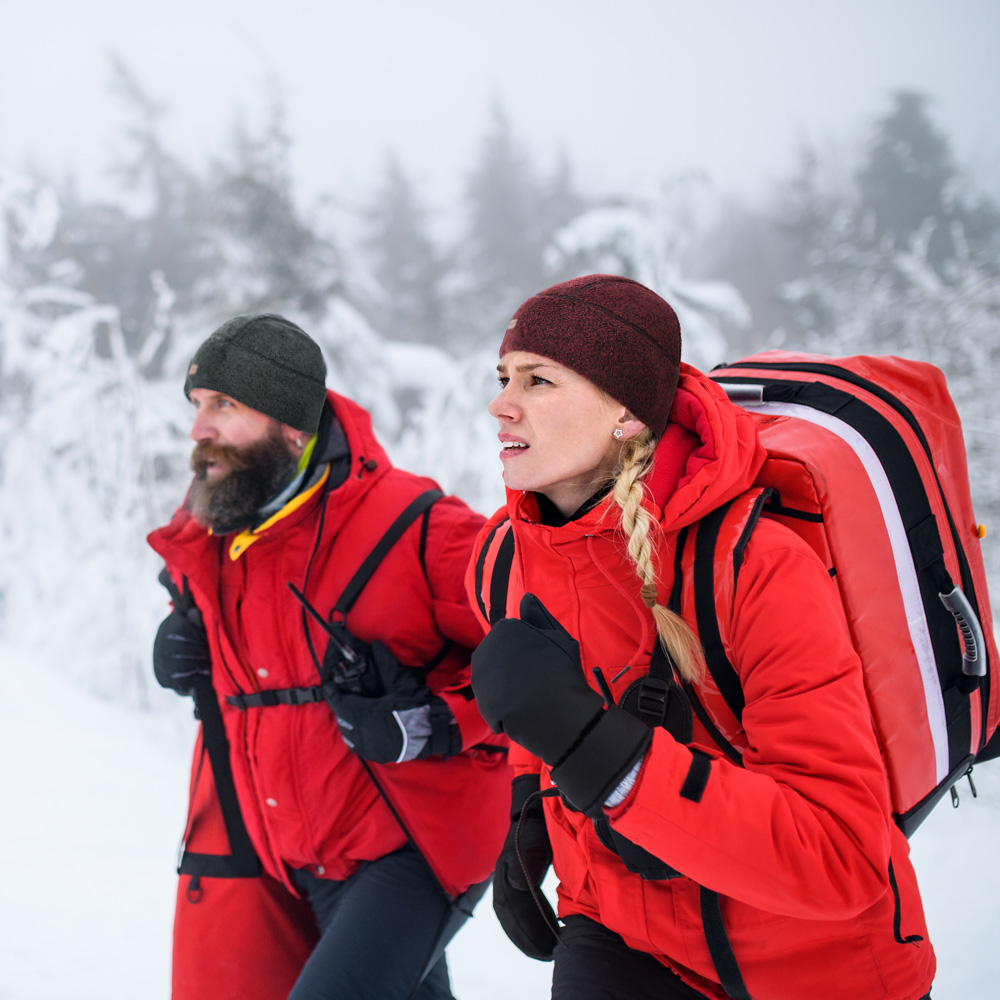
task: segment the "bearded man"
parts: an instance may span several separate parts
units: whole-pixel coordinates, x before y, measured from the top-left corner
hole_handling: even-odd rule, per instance
[[[482,518],[455,497],[442,497],[433,481],[393,468],[359,405],[325,388],[326,367],[319,346],[301,328],[278,314],[253,314],[229,319],[202,344],[189,365],[184,390],[193,407],[193,480],[183,506],[148,541],[163,558],[174,607],[157,632],[153,657],[158,682],[183,694],[193,694],[202,727],[195,750],[174,925],[173,1000],[320,1000],[324,998],[449,1000],[452,996],[443,950],[484,892],[507,825],[508,769],[502,747],[478,714],[469,684],[469,655],[483,634],[465,599],[464,573]]]

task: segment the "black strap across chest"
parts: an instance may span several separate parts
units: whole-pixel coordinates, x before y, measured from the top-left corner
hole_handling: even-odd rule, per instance
[[[444,495],[440,490],[430,489],[419,495],[400,513],[365,559],[346,586],[334,605],[334,611],[344,616],[354,604],[380,563],[410,525]]]
[[[440,490],[432,489],[422,493],[412,500],[397,517],[362,562],[334,604],[332,613],[339,614],[341,620],[352,607],[382,561],[410,525],[444,495]],[[333,686],[331,679],[324,683],[290,688],[274,689],[230,695],[226,699],[229,704],[241,711],[251,708],[272,707],[276,705],[302,705],[326,700]]]

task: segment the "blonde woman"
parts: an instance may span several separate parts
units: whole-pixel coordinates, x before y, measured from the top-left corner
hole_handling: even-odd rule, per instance
[[[508,504],[482,529],[469,575],[470,594],[490,632],[473,656],[473,688],[484,719],[514,743],[513,823],[496,869],[493,906],[510,938],[534,958],[554,958],[554,1000],[726,997],[760,1000],[916,1000],[928,996],[936,965],[905,840],[891,820],[887,786],[862,681],[835,586],[810,548],[782,525],[763,518],[745,535],[741,518],[764,455],[752,422],[703,374],[680,362],[680,329],[672,308],[652,291],[623,277],[592,275],[551,287],[526,301],[511,319],[500,349],[500,391],[489,407],[498,425]],[[690,595],[699,527],[726,509],[719,523],[741,541],[707,550],[716,569],[714,635],[699,635]],[[706,669],[701,648],[711,640],[724,650],[739,677],[745,708],[736,719]],[[558,879],[558,921],[538,889],[551,861]]]

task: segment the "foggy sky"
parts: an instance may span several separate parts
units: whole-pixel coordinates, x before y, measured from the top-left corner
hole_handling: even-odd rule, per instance
[[[750,195],[789,171],[799,139],[850,150],[873,119],[888,109],[891,90],[914,87],[934,96],[931,112],[951,137],[959,162],[970,167],[978,183],[1000,194],[1000,63],[994,51],[1000,36],[1000,4],[992,0],[619,0],[364,0],[284,0],[179,0],[157,5],[127,0],[0,0],[0,161],[16,168],[32,164],[58,175],[73,170],[91,191],[108,163],[124,114],[109,90],[111,50],[121,54],[148,92],[169,106],[163,133],[183,161],[197,167],[223,152],[236,114],[259,125],[268,79],[279,81],[287,101],[296,184],[306,199],[326,190],[352,197],[367,195],[387,149],[395,151],[426,192],[439,201],[456,197],[485,129],[491,100],[498,97],[539,167],[550,169],[562,149],[575,167],[578,185],[589,193],[628,191],[687,171],[702,170],[725,191]]]

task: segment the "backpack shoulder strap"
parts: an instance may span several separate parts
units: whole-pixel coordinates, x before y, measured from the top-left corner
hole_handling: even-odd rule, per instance
[[[356,601],[365,586],[383,559],[409,526],[444,495],[440,490],[431,489],[417,496],[397,517],[364,560],[344,589],[334,606],[334,611],[344,616]],[[422,536],[421,544],[422,548],[425,543]]]
[[[482,616],[491,626],[506,615],[507,594],[514,553],[514,536],[509,518],[505,516],[492,530],[484,542],[476,559],[475,572],[475,583],[477,603]],[[489,585],[489,606],[486,606],[484,585],[487,580]]]
[[[735,717],[740,720],[745,703],[739,678],[726,653],[719,624],[716,596],[718,592],[716,574],[721,569],[728,571],[726,554],[731,552],[732,589],[735,589],[747,544],[767,501],[774,491],[767,488],[749,490],[711,512],[698,523],[694,545],[693,592],[697,628],[705,653],[707,668],[724,699]]]
[[[741,719],[745,701],[739,677],[726,652],[723,635],[728,633],[728,620],[720,624],[720,606],[716,595],[734,593],[748,541],[766,505],[776,494],[771,488],[754,488],[743,493],[714,510],[692,526],[694,538],[690,539],[686,533],[679,539],[674,588],[670,604],[672,610],[680,614],[682,593],[690,603],[710,678],[736,721]],[[742,763],[741,755],[724,736],[699,699],[692,685],[686,682],[684,686],[695,712],[713,740],[726,755],[736,763]],[[689,562],[689,580],[684,580],[684,562]]]

